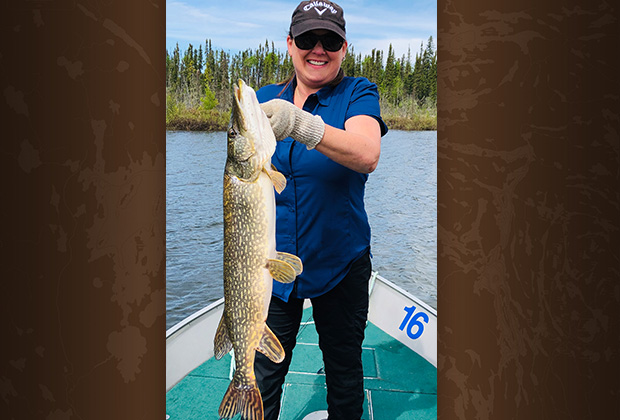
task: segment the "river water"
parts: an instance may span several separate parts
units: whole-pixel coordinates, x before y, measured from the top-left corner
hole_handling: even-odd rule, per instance
[[[226,132],[206,132],[167,131],[166,139],[166,329],[170,327],[201,308],[223,296],[222,275],[223,233],[222,198],[222,181],[226,152]],[[401,131],[393,130],[383,137],[381,157],[378,167],[369,177],[366,190],[365,203],[372,231],[371,247],[373,269],[386,278],[436,308],[437,304],[437,224],[437,131]]]

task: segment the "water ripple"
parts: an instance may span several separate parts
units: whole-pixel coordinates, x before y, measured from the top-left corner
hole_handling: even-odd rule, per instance
[[[167,184],[166,203],[166,263],[167,329],[189,315],[223,296],[222,275],[223,233],[222,204],[222,181],[226,152],[226,133],[168,132],[166,138],[166,180]],[[436,280],[437,244],[436,218],[437,214],[436,150],[437,142],[436,132],[414,132],[390,131],[382,140],[382,153],[377,170],[368,177],[365,200],[372,231],[373,268],[382,275],[436,308],[437,302]]]

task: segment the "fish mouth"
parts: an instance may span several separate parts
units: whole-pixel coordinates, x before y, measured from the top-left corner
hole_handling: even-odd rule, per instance
[[[241,79],[239,79],[237,84],[235,84],[234,88],[236,101],[241,102],[242,98],[242,91],[244,83]]]
[[[240,111],[242,98],[242,82],[240,79],[238,83],[234,85],[234,96],[236,108]]]
[[[245,114],[242,106],[243,98],[243,89],[244,83],[240,78],[238,83],[234,85],[234,100],[232,110],[232,114],[231,119],[236,125],[240,130],[247,130],[247,125],[245,119]]]

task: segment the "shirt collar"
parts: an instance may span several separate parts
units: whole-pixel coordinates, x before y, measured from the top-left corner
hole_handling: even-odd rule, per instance
[[[318,103],[322,106],[329,106],[332,96],[331,94],[335,87],[336,86],[329,86],[329,85],[322,88],[318,91],[316,93]],[[285,99],[291,102],[294,102],[294,92],[297,85],[297,79],[294,75],[293,79],[289,85],[285,90],[281,96],[282,99]]]

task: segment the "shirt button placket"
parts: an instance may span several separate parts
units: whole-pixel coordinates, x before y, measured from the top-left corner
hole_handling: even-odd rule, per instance
[[[293,222],[293,226],[296,226],[296,218],[295,214],[296,210],[294,205],[290,205],[289,210],[290,211]],[[296,228],[295,228],[292,236],[291,237],[290,242],[291,244],[295,244],[296,242]]]

